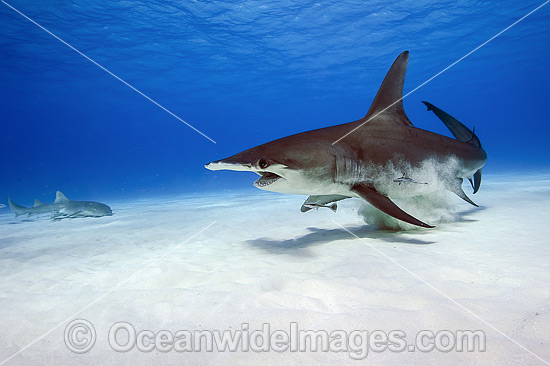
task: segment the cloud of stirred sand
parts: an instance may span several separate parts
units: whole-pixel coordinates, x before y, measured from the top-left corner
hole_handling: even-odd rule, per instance
[[[450,185],[446,177],[452,177],[457,170],[458,162],[455,158],[451,157],[444,163],[428,160],[416,168],[408,164],[394,164],[390,163],[380,169],[375,179],[370,178],[376,185],[389,187],[385,193],[392,197],[404,196],[404,198],[392,198],[393,202],[406,212],[420,220],[431,225],[455,221],[459,220],[458,210],[460,199],[444,189]],[[399,220],[388,215],[368,204],[363,204],[358,212],[364,219],[366,223],[378,226],[383,229],[402,230],[415,230],[420,228]],[[398,183],[388,186],[387,182],[404,175],[414,179],[419,183],[408,182]],[[406,199],[407,195],[414,196]]]
[[[457,221],[459,217],[457,213],[457,203],[459,199],[448,192],[439,192],[427,195],[408,198],[395,199],[393,200],[401,209],[422,221],[432,225],[437,225],[437,224]],[[382,229],[399,230],[413,230],[422,229],[417,226],[406,223],[390,216],[370,205],[365,203],[359,208],[358,212],[368,224],[374,225]]]

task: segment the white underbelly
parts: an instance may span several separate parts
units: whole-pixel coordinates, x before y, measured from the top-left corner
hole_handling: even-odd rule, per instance
[[[457,183],[452,180],[458,179],[457,174],[463,173],[469,174],[458,169],[459,163],[453,156],[444,162],[432,160],[427,160],[419,166],[412,166],[405,162],[397,164],[390,162],[384,166],[363,165],[351,160],[339,162],[336,176],[332,178],[309,175],[295,174],[289,173],[286,179],[281,179],[267,186],[258,188],[270,191],[289,194],[308,195],[340,195],[354,197],[360,197],[350,189],[357,183],[364,183],[372,186],[380,193],[391,198],[406,198],[430,194],[448,189]]]

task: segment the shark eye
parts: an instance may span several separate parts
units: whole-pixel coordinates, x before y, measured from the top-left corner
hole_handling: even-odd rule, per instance
[[[269,164],[266,159],[263,159],[263,158],[258,161],[258,166],[262,169],[268,168]]]

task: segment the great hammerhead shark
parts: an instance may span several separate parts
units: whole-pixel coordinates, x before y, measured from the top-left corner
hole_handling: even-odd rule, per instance
[[[423,195],[443,190],[451,191],[475,206],[462,189],[463,178],[469,178],[476,193],[481,183],[481,169],[488,158],[477,136],[459,121],[431,104],[424,102],[449,128],[456,138],[451,138],[414,127],[406,115],[402,103],[402,94],[409,53],[405,51],[397,57],[383,81],[366,116],[356,121],[296,134],[257,146],[227,158],[209,163],[205,167],[212,170],[252,171],[262,176],[253,184],[258,188],[269,191],[284,193],[311,195],[302,206],[302,211],[325,206],[329,203],[352,197],[361,198],[385,213],[407,223],[428,228],[432,227],[402,210],[390,199]]]

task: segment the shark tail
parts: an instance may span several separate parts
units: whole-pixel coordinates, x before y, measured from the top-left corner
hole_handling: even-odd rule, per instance
[[[479,139],[475,134],[475,129],[472,131],[462,123],[452,116],[437,107],[426,101],[422,101],[427,107],[427,111],[433,111],[449,129],[456,139],[460,141],[470,143],[474,145],[479,148],[482,148],[481,143]]]
[[[427,111],[433,111],[449,129],[456,139],[463,142],[470,143],[479,148],[482,149],[481,142],[475,133],[475,129],[472,131],[462,123],[452,116],[430,103],[425,101],[421,101],[427,106]],[[481,184],[481,178],[482,174],[480,168],[469,180],[472,186],[474,194],[478,192]]]
[[[473,193],[475,194],[479,190],[481,183],[482,170],[480,167],[480,169],[476,171],[476,172],[473,176],[473,184],[472,186],[474,190]]]
[[[10,208],[14,213],[16,217],[23,215],[28,213],[27,208],[26,208],[22,206],[18,205],[11,201],[11,200],[8,196],[8,203]]]

